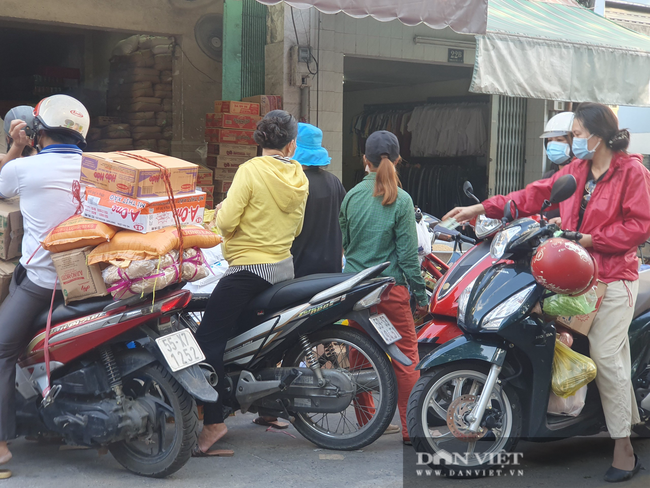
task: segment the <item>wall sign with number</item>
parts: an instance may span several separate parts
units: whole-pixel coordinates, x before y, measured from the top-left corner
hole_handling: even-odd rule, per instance
[[[460,49],[456,49],[450,48],[448,50],[448,62],[451,63],[456,63],[463,64],[464,62],[464,50]]]

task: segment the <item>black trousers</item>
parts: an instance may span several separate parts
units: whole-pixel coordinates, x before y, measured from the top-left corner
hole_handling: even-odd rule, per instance
[[[16,363],[24,349],[37,331],[33,326],[34,320],[39,313],[49,307],[53,291],[37,286],[27,278],[25,269],[20,265],[15,268],[9,290],[9,294],[0,307],[0,441],[7,441],[16,437],[16,392],[15,388],[16,376]]]
[[[241,271],[222,278],[217,285],[209,300],[200,326],[196,334],[196,338],[206,357],[206,361],[214,367],[219,379],[217,390],[219,397],[217,403],[204,403],[204,424],[215,424],[224,422],[223,398],[225,393],[225,381],[224,354],[227,341],[235,335],[237,322],[248,303],[255,297],[272,285],[267,281],[248,271]]]

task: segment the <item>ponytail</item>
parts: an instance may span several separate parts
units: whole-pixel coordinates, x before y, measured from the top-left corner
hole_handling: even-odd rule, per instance
[[[400,159],[395,163],[391,162],[389,158],[385,155],[382,155],[382,158],[377,170],[373,196],[383,196],[382,205],[385,206],[391,205],[396,201],[398,194],[398,186],[401,186],[395,167],[395,166],[400,160]]]

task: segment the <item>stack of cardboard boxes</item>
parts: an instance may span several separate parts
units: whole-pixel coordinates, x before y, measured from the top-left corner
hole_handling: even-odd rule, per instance
[[[17,198],[0,201],[0,303],[2,303],[9,293],[9,288],[14,270],[21,255],[23,232],[22,216],[20,212],[19,201]]]
[[[214,200],[216,204],[223,199],[231,184],[238,167],[253,157],[257,155],[257,144],[253,137],[254,132],[261,117],[259,104],[248,102],[224,101],[216,101],[214,113],[210,113],[206,115],[205,139],[208,144],[208,151],[207,166],[214,171]]]
[[[168,155],[171,150],[172,128],[172,39],[165,37],[139,36],[139,42],[136,50],[127,54],[114,56],[111,60],[107,101],[107,114],[117,117],[120,124],[128,124],[128,130],[122,131],[119,138],[115,137],[119,144],[111,140],[111,134],[116,135],[114,128],[104,131],[97,140],[102,142],[108,139],[108,143],[92,143],[93,150],[107,151],[131,149],[145,149]]]
[[[122,229],[144,234],[153,233],[152,240],[162,229],[175,225],[174,210],[181,224],[202,224],[205,204],[205,193],[196,190],[197,165],[164,155],[141,150],[127,152],[99,153],[83,153],[80,180],[85,187],[83,217],[115,226]],[[82,238],[85,232],[93,233],[96,227],[83,221],[74,223],[69,219],[62,227],[61,232],[74,232],[78,238],[74,243],[79,245],[59,252],[51,249],[51,255],[66,302],[109,294],[99,264],[89,264],[89,257],[97,244],[89,245]],[[175,202],[175,210],[168,196],[166,184],[161,169],[167,170]],[[140,249],[134,243],[134,249]]]
[[[202,224],[205,206],[206,194],[196,188],[198,166],[190,162],[144,150],[135,150],[128,153],[84,153],[82,161],[81,181],[86,187],[83,216],[125,229],[143,233],[153,232],[175,224],[172,207],[167,195],[164,181],[159,168],[148,163],[142,159],[150,160],[170,170],[170,180],[175,199],[176,207],[181,224]]]
[[[208,144],[208,155],[206,165],[213,171],[214,185],[214,203],[216,204],[223,200],[232,183],[233,179],[238,167],[258,154],[258,148],[253,136],[258,123],[269,111],[282,108],[282,98],[278,96],[261,96],[247,98],[242,101],[215,101],[214,113],[206,114],[205,140]]]

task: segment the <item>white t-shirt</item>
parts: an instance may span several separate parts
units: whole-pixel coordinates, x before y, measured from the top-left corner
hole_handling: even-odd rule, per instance
[[[74,215],[78,205],[73,198],[72,187],[75,180],[79,181],[81,169],[82,152],[78,147],[71,145],[57,144],[48,146],[37,155],[13,160],[6,164],[0,171],[0,197],[8,198],[20,195],[20,207],[23,218],[24,235],[22,245],[22,256],[20,262],[26,268],[28,278],[37,285],[44,288],[53,289],[56,277],[56,272],[48,251],[39,246],[53,228]],[[34,255],[28,265],[32,253]]]
[[[6,136],[4,129],[4,122],[1,116],[0,119],[0,154],[6,154],[7,151]]]

